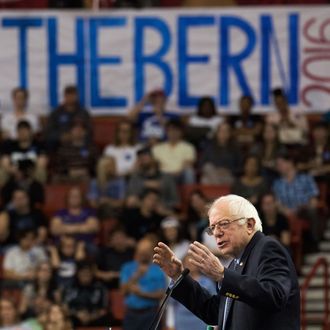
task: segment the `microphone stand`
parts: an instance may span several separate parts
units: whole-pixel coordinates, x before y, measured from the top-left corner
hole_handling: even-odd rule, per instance
[[[185,268],[176,281],[175,281],[171,287],[169,286],[166,291],[166,294],[154,318],[148,330],[157,330],[158,327],[168,303],[168,301],[173,291],[177,286],[183,279],[183,278],[187,276],[190,271],[188,268]]]

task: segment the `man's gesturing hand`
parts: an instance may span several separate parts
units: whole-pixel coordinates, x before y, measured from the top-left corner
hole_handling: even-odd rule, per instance
[[[153,257],[153,261],[154,263],[159,265],[168,276],[174,280],[176,280],[182,272],[184,269],[182,262],[178,259],[176,257],[171,249],[165,244],[161,242],[159,242],[157,246],[154,249],[155,253]]]
[[[219,259],[213,254],[210,251],[207,247],[196,241],[190,245],[188,252],[189,258],[189,262],[196,266],[201,272],[211,279],[217,282],[221,281],[223,279],[224,267],[221,263]]]

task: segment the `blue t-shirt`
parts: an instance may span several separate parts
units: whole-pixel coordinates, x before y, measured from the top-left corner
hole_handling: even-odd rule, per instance
[[[126,183],[125,179],[121,177],[117,177],[107,181],[104,188],[102,189],[99,185],[95,179],[91,181],[88,194],[88,198],[92,200],[96,200],[100,198],[101,197],[106,197],[111,198],[115,200],[120,200],[125,198],[126,187]]]
[[[137,285],[140,287],[141,291],[149,293],[154,292],[161,290],[165,290],[166,286],[166,278],[163,272],[158,266],[154,264],[150,264],[148,269],[144,275],[138,280]],[[146,309],[144,308],[158,307],[159,301],[155,299],[148,299],[140,297],[134,294],[128,294],[125,298],[125,303],[127,307],[134,309]],[[124,284],[128,282],[136,272],[138,268],[138,264],[135,260],[124,264],[121,270],[120,277],[120,283]]]

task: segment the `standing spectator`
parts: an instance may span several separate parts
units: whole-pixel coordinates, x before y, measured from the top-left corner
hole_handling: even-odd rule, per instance
[[[212,137],[220,123],[223,122],[223,118],[218,115],[215,104],[213,98],[206,96],[200,98],[198,102],[197,109],[197,113],[189,117],[187,121],[187,126],[185,130],[185,137],[188,141],[192,143],[198,148],[202,147],[203,144],[208,138]]]
[[[50,231],[53,236],[57,239],[62,235],[73,235],[77,240],[82,241],[87,245],[87,248],[92,248],[95,239],[99,229],[99,222],[91,208],[85,206],[84,196],[82,190],[78,187],[72,187],[68,193],[66,203],[67,207],[65,209],[59,210],[51,220]]]
[[[278,240],[286,247],[290,250],[291,237],[288,219],[280,212],[279,212],[274,194],[270,193],[267,193],[262,196],[261,201],[261,211],[260,218],[262,219],[262,223],[263,231],[265,235],[269,235],[274,237]]]
[[[34,282],[25,286],[23,290],[22,295],[20,302],[19,310],[20,314],[26,317],[38,317],[45,313],[48,310],[52,303],[59,300],[59,292],[57,288],[55,280],[52,274],[52,269],[51,265],[48,261],[44,261],[39,264],[36,270],[36,278]]]
[[[232,115],[228,117],[228,121],[234,130],[234,135],[238,143],[247,147],[251,146],[256,140],[260,137],[263,125],[263,120],[261,115],[252,114],[253,110],[254,101],[252,97],[248,95],[242,95],[239,101],[239,111],[240,111],[238,115]]]
[[[39,210],[31,207],[28,193],[24,189],[18,188],[14,190],[12,197],[11,208],[7,211],[0,212],[0,237],[2,237],[1,245],[11,245],[17,243],[17,236],[19,232],[27,230],[34,230],[37,234],[37,244],[45,244],[47,237],[47,220],[43,213]]]
[[[185,307],[174,299],[170,301],[173,302],[174,317],[175,325],[175,330],[205,330],[207,326],[202,320],[197,317]],[[207,277],[201,274],[198,268],[188,261],[190,259],[186,256],[183,260],[185,267],[189,268],[190,272],[189,275],[196,281],[204,288],[213,295],[217,294],[216,293],[216,288],[215,283]]]
[[[274,181],[273,188],[275,195],[281,211],[287,216],[297,215],[298,216],[309,221],[310,225],[310,230],[311,236],[310,243],[316,245],[318,242],[320,235],[321,224],[318,215],[317,206],[318,202],[317,198],[319,191],[313,177],[308,174],[303,174],[298,172],[292,155],[283,153],[278,155],[277,160],[277,167],[280,177]],[[310,248],[315,248],[315,245]]]
[[[137,244],[134,260],[125,264],[124,265],[121,271],[120,279],[122,292],[125,296],[125,304],[127,308],[124,319],[123,326],[123,330],[140,330],[151,324],[153,318],[157,310],[159,303],[165,292],[166,284],[166,279],[164,274],[158,266],[152,263],[153,248],[153,244],[150,240],[142,239]]]
[[[290,111],[290,110],[287,98],[283,90],[279,88],[273,90],[273,98],[276,111],[267,115],[266,120],[267,123],[274,124],[278,126],[279,132],[279,139],[281,143],[288,145],[300,145],[306,143],[308,132],[308,123],[306,117],[300,113]]]
[[[183,140],[183,126],[179,120],[171,120],[166,125],[167,140],[165,142],[161,142],[155,145],[152,149],[152,153],[155,159],[159,163],[160,169],[163,173],[172,175],[178,183],[190,184],[195,182],[195,175],[193,166],[196,159],[196,152],[193,145]]]
[[[75,124],[79,123],[85,127],[86,127],[86,140],[91,141],[92,137],[92,125],[91,121],[90,116],[86,109],[81,106],[79,102],[79,95],[77,87],[73,86],[67,86],[64,90],[64,96],[63,103],[53,110],[50,115],[48,119],[48,123],[46,133],[46,137],[51,151],[53,147],[58,147],[60,143],[66,143],[70,138],[69,132],[74,125]]]
[[[142,238],[145,234],[150,233],[157,233],[160,228],[160,223],[165,214],[160,212],[164,210],[159,210],[159,192],[155,190],[151,189],[146,189],[141,197],[141,202],[139,206],[125,209],[122,215],[122,222],[125,228],[126,233],[132,238],[138,240]]]
[[[125,200],[126,190],[126,181],[124,177],[118,176],[116,174],[116,163],[112,157],[105,157],[107,158],[100,159],[98,163],[97,174],[97,179],[91,180],[88,195],[88,199],[91,206],[98,209],[98,215],[101,220],[112,216],[117,213],[119,209],[123,206]]]
[[[18,166],[19,162],[26,161],[30,161],[35,165],[35,170],[34,177],[44,184],[47,178],[47,170],[48,158],[46,154],[44,149],[40,143],[34,140],[33,134],[31,126],[29,122],[25,120],[21,120],[17,125],[17,139],[8,141],[4,146],[2,160],[1,158],[2,165],[7,171],[9,173],[14,173]]]
[[[239,172],[241,160],[240,150],[231,132],[231,126],[225,122],[220,124],[216,132],[215,138],[209,144],[202,153],[199,165],[199,169],[201,173],[201,183],[206,184],[232,184],[235,175]]]
[[[118,227],[113,230],[109,235],[104,247],[100,249],[98,257],[96,277],[106,283],[108,288],[119,288],[119,282],[120,270],[123,264],[133,259],[135,241],[128,237],[124,230]]]
[[[111,157],[115,160],[116,172],[117,175],[122,176],[130,175],[134,167],[136,160],[136,153],[139,147],[135,140],[135,134],[133,126],[129,121],[123,121],[118,124],[116,131],[114,144],[107,145],[104,151],[104,157]]]
[[[47,314],[46,314],[43,326],[43,330],[73,330],[73,328],[70,320],[66,312],[62,306],[55,304],[53,304],[49,309]]]
[[[249,200],[252,204],[256,205],[260,202],[260,197],[269,189],[265,180],[261,175],[261,170],[259,161],[258,157],[252,155],[245,158],[243,166],[243,175],[238,178],[234,183],[232,187],[232,193],[239,195]]]
[[[27,281],[32,281],[35,279],[37,266],[41,262],[47,260],[46,254],[43,248],[36,246],[36,236],[35,232],[31,230],[27,230],[19,233],[18,236],[18,245],[15,245],[7,250],[5,253],[3,265],[4,274],[4,278],[10,281],[19,286],[23,283]]]
[[[165,130],[167,122],[172,119],[176,119],[179,117],[166,109],[166,105],[167,97],[163,90],[154,90],[144,96],[142,100],[136,105],[132,109],[129,113],[128,117],[133,123],[137,124],[140,134],[140,140],[147,143],[151,146],[157,142],[163,140],[165,137]]]
[[[56,155],[57,156],[55,160],[56,164],[55,171],[59,177],[59,179],[77,181],[81,182],[89,180],[94,174],[97,155],[96,149],[94,145],[86,139],[87,132],[85,126],[81,123],[74,123],[70,130],[68,139],[65,143],[61,141],[61,144]]]
[[[2,139],[17,139],[17,126],[20,121],[25,121],[29,123],[31,127],[33,134],[37,133],[40,130],[38,117],[34,114],[27,112],[27,107],[29,95],[28,91],[26,89],[19,87],[13,89],[12,94],[13,108],[13,112],[5,113],[2,118],[1,123]]]
[[[107,311],[108,305],[107,291],[103,285],[100,282],[96,281],[93,275],[94,271],[94,265],[85,261],[78,264],[77,274],[75,283],[71,286],[64,288],[62,296],[63,303],[67,306],[75,328],[81,326],[103,326],[111,321]]]
[[[38,181],[34,178],[35,168],[34,163],[29,160],[23,160],[18,163],[18,167],[13,174],[2,188],[1,192],[2,202],[3,205],[10,208],[10,204],[12,197],[14,191],[19,188],[25,190],[28,194],[30,198],[30,203],[32,208],[42,206],[44,202],[45,198],[44,186]]]
[[[84,242],[80,241],[79,243],[73,236],[67,235],[62,235],[60,238],[59,246],[50,245],[48,249],[50,256],[50,261],[55,273],[57,285],[61,288],[72,285],[76,275],[77,265],[82,260],[86,259],[86,254]]]
[[[141,196],[142,196],[144,190],[149,189],[154,189],[158,191],[160,195],[160,200],[163,208],[172,209],[179,204],[176,184],[175,181],[171,175],[162,173],[159,169],[159,167],[152,155],[150,148],[143,148],[138,151],[136,169],[132,174],[128,182],[127,197],[127,205],[131,207],[139,205]]]

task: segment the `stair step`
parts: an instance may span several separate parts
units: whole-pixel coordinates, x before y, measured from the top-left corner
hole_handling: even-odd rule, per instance
[[[307,300],[306,305],[306,311],[311,312],[323,312],[325,309],[325,305],[323,301],[311,301]]]
[[[318,300],[322,301],[324,298],[324,289],[322,288],[309,288],[306,293],[306,297],[307,301],[313,301]],[[329,293],[329,300],[330,298],[330,291]]]
[[[306,328],[306,330],[323,330],[323,326],[321,325],[308,325]]]
[[[319,244],[319,248],[321,252],[330,252],[330,241],[324,241]]]
[[[320,253],[315,253],[306,255],[304,259],[306,265],[307,264],[312,265],[321,257],[325,258],[329,264],[330,262],[330,253],[318,252]]]
[[[324,287],[324,280],[323,276],[315,276],[317,277],[313,277],[310,282],[310,288],[320,287]],[[306,278],[299,278],[298,280],[300,285],[302,285],[304,283],[305,279]]]
[[[306,264],[301,267],[301,273],[304,277],[305,276],[311,271],[313,265],[311,264]],[[323,267],[319,267],[316,272],[316,275],[323,275],[324,273],[324,269]],[[329,262],[328,269],[329,275],[330,273],[330,264]]]

